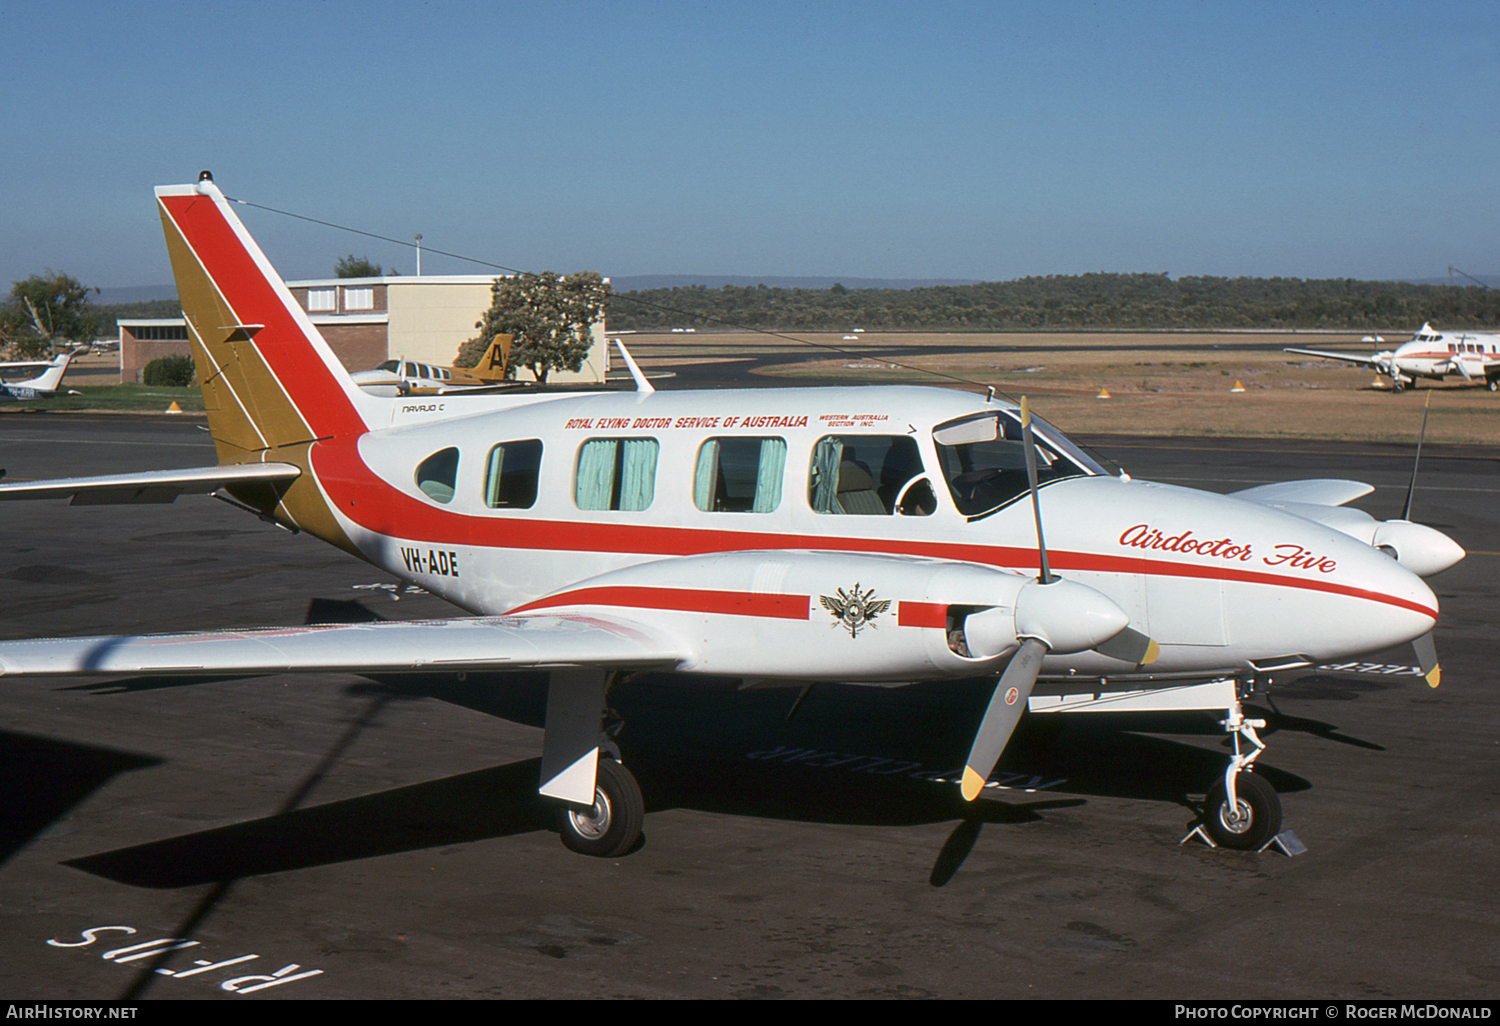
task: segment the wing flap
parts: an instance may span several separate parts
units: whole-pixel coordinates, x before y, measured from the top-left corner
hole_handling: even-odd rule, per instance
[[[0,484],[0,500],[70,498],[74,505],[148,503],[169,503],[182,494],[208,494],[233,484],[286,482],[295,479],[302,472],[296,465],[282,463],[253,463],[135,473]]]
[[[477,671],[559,666],[593,666],[615,668],[670,668],[691,655],[686,647],[662,632],[620,617],[538,615],[464,618],[219,631],[176,635],[98,637],[0,642],[0,676],[41,676],[171,674],[269,674],[285,672],[330,672]]]

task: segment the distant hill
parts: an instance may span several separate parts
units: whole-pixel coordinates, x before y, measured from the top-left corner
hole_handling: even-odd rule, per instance
[[[621,292],[676,288],[702,285],[711,288],[721,288],[726,285],[744,287],[754,287],[762,284],[770,288],[805,289],[822,290],[839,283],[849,289],[906,289],[928,287],[979,284],[978,279],[918,278],[878,279],[874,278],[761,276],[745,275],[720,276],[706,275],[659,275],[610,276],[614,291]]]
[[[1414,284],[1446,286],[1450,285],[1459,286],[1473,285],[1477,283],[1491,289],[1500,289],[1500,275],[1487,275],[1481,274],[1475,276],[1471,279],[1466,276],[1455,275],[1451,283],[1448,277],[1423,278],[1419,279],[1402,279]]]
[[[178,297],[175,285],[160,285],[113,288],[103,288],[90,301],[96,305],[106,306],[152,302],[164,300],[176,301]]]
[[[613,330],[655,330],[692,327],[782,330],[965,331],[1204,329],[1312,329],[1410,330],[1426,320],[1440,326],[1490,329],[1500,324],[1500,291],[1473,285],[1422,284],[1346,279],[1309,280],[1282,278],[1171,277],[1165,274],[1094,273],[1031,277],[1002,282],[898,288],[861,288],[854,279],[829,287],[785,287],[762,283],[711,287],[708,283],[631,291],[618,286],[606,313]]]

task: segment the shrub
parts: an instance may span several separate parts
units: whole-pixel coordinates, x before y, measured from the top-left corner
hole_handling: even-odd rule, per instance
[[[194,365],[191,357],[180,355],[159,357],[148,362],[142,373],[143,385],[185,387],[191,384],[194,376]]]

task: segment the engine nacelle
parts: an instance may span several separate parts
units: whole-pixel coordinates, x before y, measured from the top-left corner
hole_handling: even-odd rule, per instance
[[[700,673],[766,678],[892,681],[998,672],[1023,637],[1040,637],[1056,652],[1081,651],[1111,636],[1126,625],[1126,615],[1098,591],[1067,581],[1042,586],[1030,577],[1007,571],[954,561],[815,551],[749,551],[663,559],[602,574],[518,609],[623,616],[649,611],[651,624],[676,636],[693,655],[680,669]]]

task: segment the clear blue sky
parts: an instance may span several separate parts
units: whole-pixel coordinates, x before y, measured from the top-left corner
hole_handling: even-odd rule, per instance
[[[0,163],[0,285],[50,267],[104,288],[171,281],[150,189],[212,169],[227,195],[378,233],[527,270],[996,279],[1096,271],[1312,277],[1398,278],[1500,272],[1500,2],[1472,2],[986,2],[574,0],[570,2],[324,2],[0,0],[5,151]],[[411,250],[251,210],[242,216],[286,278],[323,277],[348,252],[412,273]],[[424,255],[423,273],[481,273],[484,268]]]

